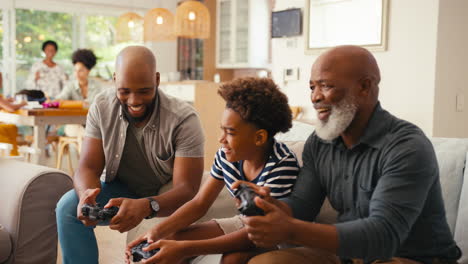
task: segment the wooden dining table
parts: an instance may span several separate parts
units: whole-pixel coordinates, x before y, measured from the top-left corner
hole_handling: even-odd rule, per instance
[[[33,147],[41,150],[40,154],[32,156],[32,162],[37,164],[46,165],[45,148],[47,142],[46,137],[46,126],[49,125],[74,124],[86,124],[86,116],[89,109],[64,109],[48,108],[46,109],[21,109],[15,112],[11,113],[1,110],[0,111],[0,122],[8,123],[18,125],[32,126],[34,129]]]

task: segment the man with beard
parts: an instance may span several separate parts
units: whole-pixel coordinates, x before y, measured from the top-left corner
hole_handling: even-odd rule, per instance
[[[418,127],[406,121],[396,118],[381,107],[378,98],[380,75],[376,60],[368,50],[355,46],[340,46],[331,49],[318,57],[312,68],[310,84],[312,102],[317,112],[319,122],[314,133],[308,139],[303,150],[303,166],[291,196],[281,201],[270,198],[268,189],[251,185],[263,198],[256,197],[255,203],[265,211],[265,216],[245,217],[244,221],[251,240],[259,247],[270,247],[285,242],[299,247],[274,251],[260,255],[250,260],[249,264],[272,263],[453,263],[461,256],[460,249],[456,246],[446,220],[436,157],[430,141]],[[326,197],[338,214],[338,222],[333,225],[313,223]]]
[[[110,89],[97,96],[88,113],[85,136],[78,168],[74,176],[74,189],[64,195],[58,203],[56,208],[58,232],[64,263],[98,263],[98,249],[93,229],[98,224],[109,225],[111,229],[126,232],[140,223],[142,219],[169,215],[197,193],[203,171],[204,136],[198,116],[191,106],[175,98],[166,96],[159,88],[159,74],[156,70],[156,59],[150,50],[141,46],[130,46],[121,51],[116,60],[116,70],[114,74],[114,82],[116,89]],[[117,206],[120,210],[110,221],[97,223],[84,216],[81,211],[83,205],[97,203],[106,207]],[[173,188],[159,195],[159,188],[172,180]],[[105,180],[100,182],[100,176],[105,168]]]

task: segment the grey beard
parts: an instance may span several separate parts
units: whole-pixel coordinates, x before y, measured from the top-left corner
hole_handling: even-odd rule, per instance
[[[353,102],[355,102],[354,98],[350,97],[342,100],[336,105],[332,107],[331,111],[331,115],[329,116],[328,120],[324,121],[320,120],[316,126],[315,131],[318,137],[324,140],[329,141],[337,138],[346,130],[353,120],[357,111],[357,105]]]

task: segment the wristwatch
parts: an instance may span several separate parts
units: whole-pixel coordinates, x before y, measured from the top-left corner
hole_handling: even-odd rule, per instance
[[[151,208],[151,214],[148,216],[144,218],[146,219],[150,219],[156,217],[157,214],[160,209],[159,203],[153,198],[151,197],[147,197],[145,198],[149,200],[150,210]]]

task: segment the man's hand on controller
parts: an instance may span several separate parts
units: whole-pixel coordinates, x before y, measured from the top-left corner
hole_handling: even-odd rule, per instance
[[[82,208],[84,204],[92,204],[92,205],[96,204],[96,198],[97,196],[100,192],[100,188],[96,188],[94,189],[88,189],[81,195],[77,208],[77,218],[82,221],[85,226],[96,226],[98,222],[96,221],[92,221],[88,218],[82,215]]]
[[[289,228],[294,224],[290,221],[294,219],[276,205],[265,200],[259,197],[255,197],[255,204],[264,211],[265,215],[263,216],[242,217],[249,238],[253,243],[259,247],[267,248],[272,247],[284,242],[291,241],[292,237],[292,232]]]
[[[148,200],[145,198],[140,199],[120,198],[115,198],[110,200],[103,208],[109,208],[113,206],[119,207],[119,210],[116,216],[113,217],[110,222],[110,229],[117,230],[122,233],[128,231],[136,226],[147,216],[151,213],[151,211]]]
[[[246,184],[256,192],[260,197],[255,197],[255,204],[264,211],[265,215],[261,216],[242,217],[242,220],[246,226],[246,231],[247,229],[249,239],[257,245],[257,246],[266,248],[275,246],[280,243],[290,240],[291,236],[290,228],[291,224],[290,222],[293,218],[289,215],[290,209],[285,207],[287,206],[278,200],[271,197],[269,188],[259,186],[250,182],[242,181],[237,181],[232,186],[233,189],[237,189],[240,184]]]

